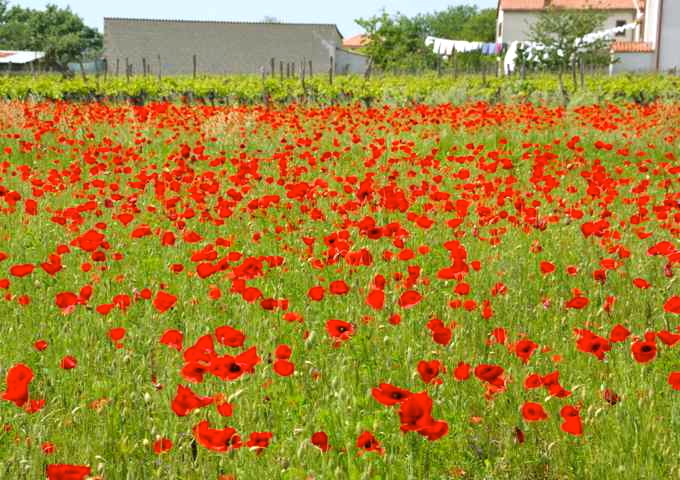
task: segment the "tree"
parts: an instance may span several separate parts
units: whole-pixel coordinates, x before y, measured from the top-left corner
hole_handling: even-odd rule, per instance
[[[28,9],[17,6],[7,7],[7,0],[0,0],[0,48],[11,50],[32,50],[45,52],[44,62],[48,67],[60,70],[65,70],[68,62],[90,60],[98,58],[101,54],[102,44],[102,35],[96,30],[85,25],[82,19],[68,8],[62,9],[54,5],[48,5],[45,10]]]
[[[473,6],[456,6],[437,12],[422,14],[410,18],[398,13],[390,15],[384,10],[380,14],[367,19],[359,19],[355,22],[363,27],[371,42],[364,48],[364,52],[371,57],[374,66],[382,70],[399,69],[415,69],[434,68],[439,60],[429,47],[425,46],[424,41],[427,36],[433,36],[450,39],[493,42],[495,38],[496,18],[496,9],[479,10]],[[465,54],[475,63],[480,63],[479,54]]]
[[[571,67],[575,67],[577,63],[582,62],[587,58],[590,62],[602,62],[608,59],[608,47],[611,40],[603,38],[585,44],[579,41],[586,35],[602,28],[606,17],[604,13],[589,8],[584,10],[572,10],[550,7],[539,16],[536,23],[531,27],[530,40],[544,46],[541,56],[535,59],[539,65],[557,71],[561,89],[566,98],[566,90],[564,86],[563,75]]]
[[[359,19],[355,22],[363,27],[370,40],[364,51],[371,59],[374,66],[383,70],[396,69],[412,69],[431,68],[434,64],[436,58],[429,48],[425,46],[424,39],[429,33],[427,24],[423,18],[416,17],[412,19],[400,14],[390,15],[384,10],[381,15],[372,17],[368,19]]]

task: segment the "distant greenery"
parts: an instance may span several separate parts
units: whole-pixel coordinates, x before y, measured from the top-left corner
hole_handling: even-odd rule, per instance
[[[360,18],[355,22],[363,27],[371,39],[370,43],[364,48],[364,52],[371,57],[374,67],[382,71],[434,69],[437,65],[438,57],[424,43],[425,37],[430,36],[460,40],[491,42],[495,41],[496,9],[479,10],[476,6],[455,6],[442,11],[409,17],[399,13],[391,14],[384,11],[380,14],[366,19]],[[478,53],[469,53],[462,55],[461,61],[479,64],[480,60]]]
[[[188,77],[167,77],[160,81],[155,77],[136,76],[127,81],[125,77],[96,77],[63,79],[56,75],[13,77],[0,77],[0,97],[9,100],[19,99],[89,101],[93,100],[146,102],[162,100],[238,104],[303,102],[317,104],[363,102],[367,104],[458,103],[478,100],[488,102],[512,102],[565,103],[557,75],[532,75],[523,80],[520,76],[483,78],[479,75],[443,75],[429,74],[414,76],[376,76],[367,80],[362,76],[337,76],[331,86],[326,76],[320,75],[307,78],[303,86],[301,79],[289,78],[282,80],[269,77],[263,81],[260,76],[206,76],[195,79]],[[573,103],[593,103],[625,101],[645,104],[657,100],[680,101],[680,77],[668,75],[622,75],[614,76],[588,75],[583,89],[569,91],[569,101]]]
[[[100,55],[102,47],[102,35],[96,30],[85,25],[82,19],[68,8],[63,9],[53,5],[49,5],[43,10],[38,10],[16,6],[9,6],[7,0],[0,0],[0,49],[17,50],[44,51],[46,55],[44,62],[48,68],[58,70],[65,70],[68,63],[95,59]]]

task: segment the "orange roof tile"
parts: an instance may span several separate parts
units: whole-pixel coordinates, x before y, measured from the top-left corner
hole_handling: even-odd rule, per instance
[[[616,53],[640,53],[653,52],[654,50],[651,44],[647,42],[631,42],[619,41],[612,44],[612,51]]]
[[[359,34],[348,38],[343,39],[343,48],[359,48],[366,45],[370,40],[368,36],[363,34]]]
[[[604,10],[635,10],[635,5],[633,0],[500,0],[500,8],[504,10],[542,10],[551,5],[556,8],[579,9],[590,8]]]

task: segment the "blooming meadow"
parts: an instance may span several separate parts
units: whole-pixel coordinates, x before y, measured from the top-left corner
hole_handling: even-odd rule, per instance
[[[2,478],[199,478],[204,479],[281,478],[674,478],[680,475],[680,290],[678,283],[680,216],[680,104],[596,105],[571,108],[477,103],[458,106],[340,106],[218,107],[156,103],[141,107],[125,105],[11,102],[0,105],[0,371],[3,381],[0,405],[0,469]]]

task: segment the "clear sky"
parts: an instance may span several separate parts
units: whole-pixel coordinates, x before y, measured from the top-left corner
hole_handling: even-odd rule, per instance
[[[284,22],[315,23],[335,23],[345,37],[361,32],[361,28],[354,23],[355,18],[366,18],[378,13],[384,8],[391,13],[398,11],[409,16],[444,9],[449,6],[460,5],[476,5],[482,8],[496,7],[498,0],[337,0],[333,1],[311,0],[117,0],[10,0],[10,5],[42,9],[48,2],[63,7],[70,6],[72,10],[83,18],[87,24],[102,31],[104,17],[119,17],[241,21],[259,21],[268,15]]]

